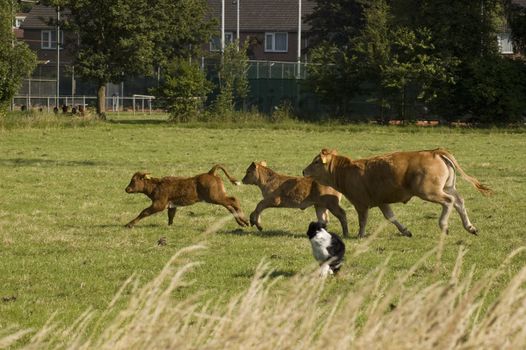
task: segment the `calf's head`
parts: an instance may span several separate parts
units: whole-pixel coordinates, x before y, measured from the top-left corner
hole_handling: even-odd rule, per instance
[[[258,183],[259,177],[260,179],[259,172],[261,167],[266,167],[267,163],[264,161],[258,163],[256,162],[252,162],[248,168],[247,167],[246,173],[243,179],[242,178],[242,183],[245,184],[254,185]]]
[[[143,192],[145,188],[145,184],[151,179],[151,175],[147,173],[141,172],[136,172],[132,177],[130,182],[126,188],[125,191],[128,193],[138,193]]]
[[[317,181],[322,184],[329,185],[330,165],[332,158],[338,154],[335,150],[322,149],[318,155],[314,157],[313,161],[303,170],[303,175],[313,177]]]

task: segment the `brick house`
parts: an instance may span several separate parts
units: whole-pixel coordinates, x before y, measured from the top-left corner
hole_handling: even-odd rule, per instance
[[[249,41],[249,58],[253,60],[261,60],[293,62],[297,62],[298,32],[298,20],[299,0],[269,0],[265,1],[253,0],[225,0],[225,43],[230,42],[236,39],[237,19],[237,1],[239,1],[239,18],[240,42]],[[209,52],[220,51],[221,0],[208,0],[211,16],[219,21],[217,35],[207,48]],[[312,13],[315,3],[308,0],[302,0],[302,17]],[[301,47],[303,52],[307,46],[307,41],[302,34]],[[302,26],[302,33],[307,32],[309,27],[303,21]]]

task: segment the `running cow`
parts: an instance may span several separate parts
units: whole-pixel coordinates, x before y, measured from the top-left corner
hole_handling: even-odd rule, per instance
[[[152,204],[141,212],[138,216],[127,224],[126,227],[131,228],[141,219],[168,208],[168,224],[171,225],[178,206],[186,206],[203,201],[209,203],[221,205],[228,209],[233,215],[237,223],[241,226],[248,226],[248,222],[245,217],[240,207],[239,200],[235,197],[231,197],[227,196],[223,183],[220,177],[215,174],[217,169],[221,169],[233,184],[238,185],[239,183],[229,175],[221,165],[215,165],[208,173],[200,174],[196,176],[187,178],[170,176],[159,178],[154,178],[150,174],[141,172],[136,172],[125,190],[128,193],[143,193],[152,200]]]
[[[328,213],[329,211],[338,218],[341,224],[342,232],[345,237],[349,237],[346,215],[344,210],[340,207],[339,203],[342,195],[331,187],[321,185],[315,181],[310,177],[300,177],[283,175],[276,172],[269,168],[264,160],[263,162],[254,162],[247,168],[245,177],[241,180],[244,184],[255,185],[260,188],[263,198],[257,205],[255,209],[250,216],[250,221],[251,225],[255,225],[261,232],[262,228],[260,218],[261,212],[267,208],[294,208],[305,209],[314,205],[318,221],[327,223],[329,219]]]
[[[354,206],[358,214],[359,222],[359,237],[364,237],[369,207],[379,207],[385,218],[394,224],[403,236],[412,236],[411,232],[397,220],[390,206],[391,203],[408,202],[414,195],[424,200],[441,204],[442,212],[439,221],[439,226],[443,233],[448,233],[448,218],[454,207],[459,214],[464,227],[469,233],[476,234],[477,230],[470,221],[464,206],[464,201],[455,188],[456,176],[457,171],[480,192],[485,195],[491,194],[491,190],[476,179],[466,174],[451,153],[443,149],[408,152],[397,152],[365,159],[353,160],[347,157],[338,155],[334,150],[323,149],[303,171],[304,176],[311,176],[320,183],[334,188],[342,193]]]

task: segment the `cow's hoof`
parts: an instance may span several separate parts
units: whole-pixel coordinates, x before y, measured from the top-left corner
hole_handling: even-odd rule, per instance
[[[130,229],[134,227],[134,225],[130,223],[129,223],[124,226],[129,229]]]
[[[401,231],[402,236],[408,237],[412,237],[413,236],[411,231],[407,229],[405,229],[402,233]]]
[[[357,236],[358,239],[362,239],[366,237],[366,235],[364,234],[360,234],[360,232]]]

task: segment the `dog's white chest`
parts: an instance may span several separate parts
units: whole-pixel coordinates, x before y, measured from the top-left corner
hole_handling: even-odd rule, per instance
[[[317,261],[321,262],[325,261],[331,257],[327,249],[331,244],[331,235],[324,230],[322,230],[317,232],[315,236],[311,239],[310,239],[314,256]]]

